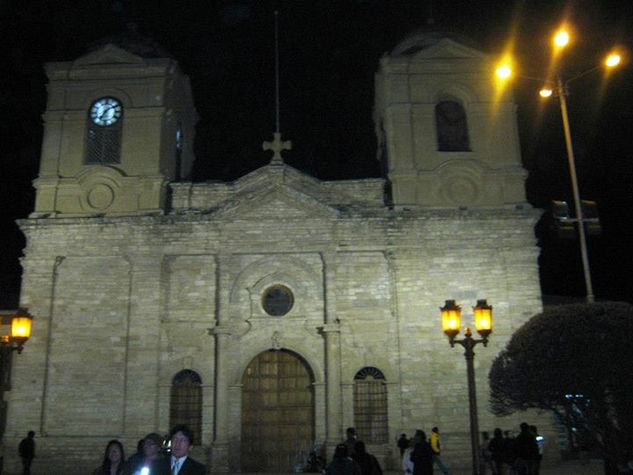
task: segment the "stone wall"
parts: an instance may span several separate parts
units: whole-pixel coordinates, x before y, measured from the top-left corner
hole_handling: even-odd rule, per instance
[[[256,200],[263,208],[219,218],[203,213],[160,217],[35,219],[20,221],[29,242],[25,253],[22,303],[35,316],[33,336],[15,362],[13,388],[10,394],[6,446],[15,446],[30,428],[38,432],[38,462],[63,467],[65,473],[85,473],[85,467],[97,466],[107,439],[121,438],[129,452],[147,431],[168,432],[170,379],[181,369],[193,369],[203,381],[203,447],[209,447],[214,439],[216,356],[226,361],[230,388],[227,404],[229,441],[239,442],[239,386],[244,369],[257,353],[278,346],[298,353],[310,364],[318,388],[326,382],[325,347],[321,327],[336,320],[340,330],[341,402],[337,420],[328,420],[325,408],[328,388],[315,390],[316,439],[325,443],[328,425],[336,424],[342,437],[344,428],[353,425],[352,381],[358,369],[371,365],[385,373],[389,394],[389,436],[393,444],[371,448],[393,465],[396,435],[441,426],[447,459],[455,466],[469,464],[468,411],[465,362],[460,349],[451,349],[440,329],[439,307],[450,297],[462,304],[466,325],[476,298],[486,298],[494,307],[494,331],[488,348],[477,347],[476,369],[481,430],[518,425],[515,419],[497,421],[487,410],[487,373],[491,360],[501,350],[514,330],[541,308],[537,269],[537,253],[532,230],[537,214],[529,209],[395,211],[384,208],[362,212],[346,210],[333,217],[311,216],[291,201]],[[271,317],[261,309],[261,293],[272,283],[283,283],[295,293],[295,306],[285,317]],[[231,330],[227,344],[218,355],[212,329],[222,322]],[[9,468],[18,462],[7,453]]]

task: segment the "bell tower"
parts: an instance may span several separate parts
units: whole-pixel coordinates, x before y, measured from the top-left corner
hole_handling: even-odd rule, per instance
[[[194,126],[197,119],[188,78],[180,71],[176,61],[163,54],[158,56],[153,52],[141,56],[108,42],[96,50],[72,62],[47,63],[45,70],[49,79],[47,108],[44,114],[44,134],[39,175],[34,184],[36,191],[36,205],[31,217],[117,216],[165,213],[168,182],[188,177],[192,167]]]
[[[445,33],[434,31],[422,31],[409,36],[390,53],[382,58],[376,78],[375,115],[381,156],[392,188],[392,201],[395,206],[459,207],[464,208],[515,206],[525,202],[524,182],[526,175],[521,163],[515,105],[509,93],[495,88],[492,60],[463,39],[454,39]]]

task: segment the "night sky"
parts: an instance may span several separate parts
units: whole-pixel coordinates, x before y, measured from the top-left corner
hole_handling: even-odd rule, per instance
[[[488,54],[498,55],[512,42],[523,75],[541,76],[548,66],[550,34],[564,17],[575,26],[576,39],[565,56],[563,75],[567,79],[596,65],[609,47],[618,44],[631,54],[633,18],[630,14],[630,0],[574,1],[384,1],[376,0],[198,1],[91,1],[5,0],[0,7],[6,68],[0,79],[2,126],[0,158],[0,309],[18,305],[20,273],[19,257],[25,242],[14,220],[28,216],[33,207],[34,194],[31,182],[37,175],[46,97],[44,62],[75,60],[101,39],[134,27],[138,33],[153,38],[178,61],[190,78],[200,119],[197,129],[193,181],[232,180],[269,162],[271,153],[261,151],[261,141],[270,140],[275,127],[274,104],[274,11],[279,10],[281,77],[281,129],[284,139],[292,140],[293,150],[284,154],[286,163],[322,179],[342,179],[380,176],[372,118],[373,78],[381,55],[390,50],[412,30],[426,25],[432,16],[435,27],[469,36]],[[633,134],[633,74],[629,61],[606,80],[598,70],[570,84],[569,110],[582,198],[597,201],[604,232],[589,239],[589,251],[596,298],[633,301],[633,153],[630,145]],[[515,84],[524,163],[529,172],[527,188],[529,202],[543,209],[553,199],[572,200],[558,101],[543,104],[536,94],[540,84],[518,78]],[[541,245],[541,279],[543,294],[579,297],[585,293],[577,241],[554,238],[546,216],[535,229]]]

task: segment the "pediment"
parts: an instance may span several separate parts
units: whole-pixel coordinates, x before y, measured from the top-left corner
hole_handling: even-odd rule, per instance
[[[272,185],[281,186],[285,185],[297,189],[304,190],[312,190],[306,194],[317,195],[321,181],[286,164],[280,165],[269,165],[261,167],[241,177],[234,182],[234,187],[239,193],[251,191],[262,187],[268,188]]]
[[[338,216],[339,212],[336,208],[320,201],[316,198],[287,185],[273,186],[268,189],[255,192],[247,192],[239,193],[231,199],[226,202],[215,212],[213,216],[224,218],[254,219],[313,218],[317,217],[326,218],[334,218]]]
[[[439,59],[476,59],[481,60],[486,59],[486,55],[482,52],[478,50],[462,44],[449,38],[443,38],[435,44],[416,52],[412,59],[414,61],[418,60]]]
[[[234,187],[237,196],[252,193],[259,193],[265,190],[269,190],[273,187],[282,188],[288,190],[292,190],[302,196],[309,196],[316,202],[327,204],[335,203],[340,204],[349,203],[350,197],[340,189],[336,191],[326,183],[288,165],[284,164],[282,165],[270,165],[259,168],[240,178],[234,182]]]
[[[90,53],[79,58],[73,62],[73,66],[99,65],[106,64],[143,64],[144,62],[143,58],[118,47],[110,43]]]

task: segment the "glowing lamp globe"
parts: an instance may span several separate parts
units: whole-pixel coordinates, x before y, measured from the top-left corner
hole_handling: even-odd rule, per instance
[[[501,79],[506,79],[510,77],[512,73],[512,72],[511,68],[507,65],[500,65],[496,70],[496,75]]]
[[[444,333],[451,339],[455,337],[459,333],[461,325],[461,307],[457,306],[454,300],[446,300],[444,307],[439,308],[441,311],[442,325]]]
[[[477,304],[473,308],[474,315],[475,321],[475,326],[478,332],[483,338],[487,338],[492,331],[492,306],[488,305],[486,299],[477,300]]]
[[[570,39],[569,33],[565,30],[560,30],[555,34],[554,39],[554,45],[559,48],[565,47],[569,43]]]
[[[11,318],[11,339],[17,343],[17,349],[20,354],[24,344],[31,336],[32,322],[32,317],[29,313],[22,309],[21,309]]]
[[[619,65],[621,61],[621,57],[618,53],[613,53],[608,56],[605,60],[605,65],[610,68],[615,67]]]
[[[22,338],[27,339],[31,337],[32,319],[30,316],[15,316],[12,320],[11,329],[13,339],[14,338]]]

